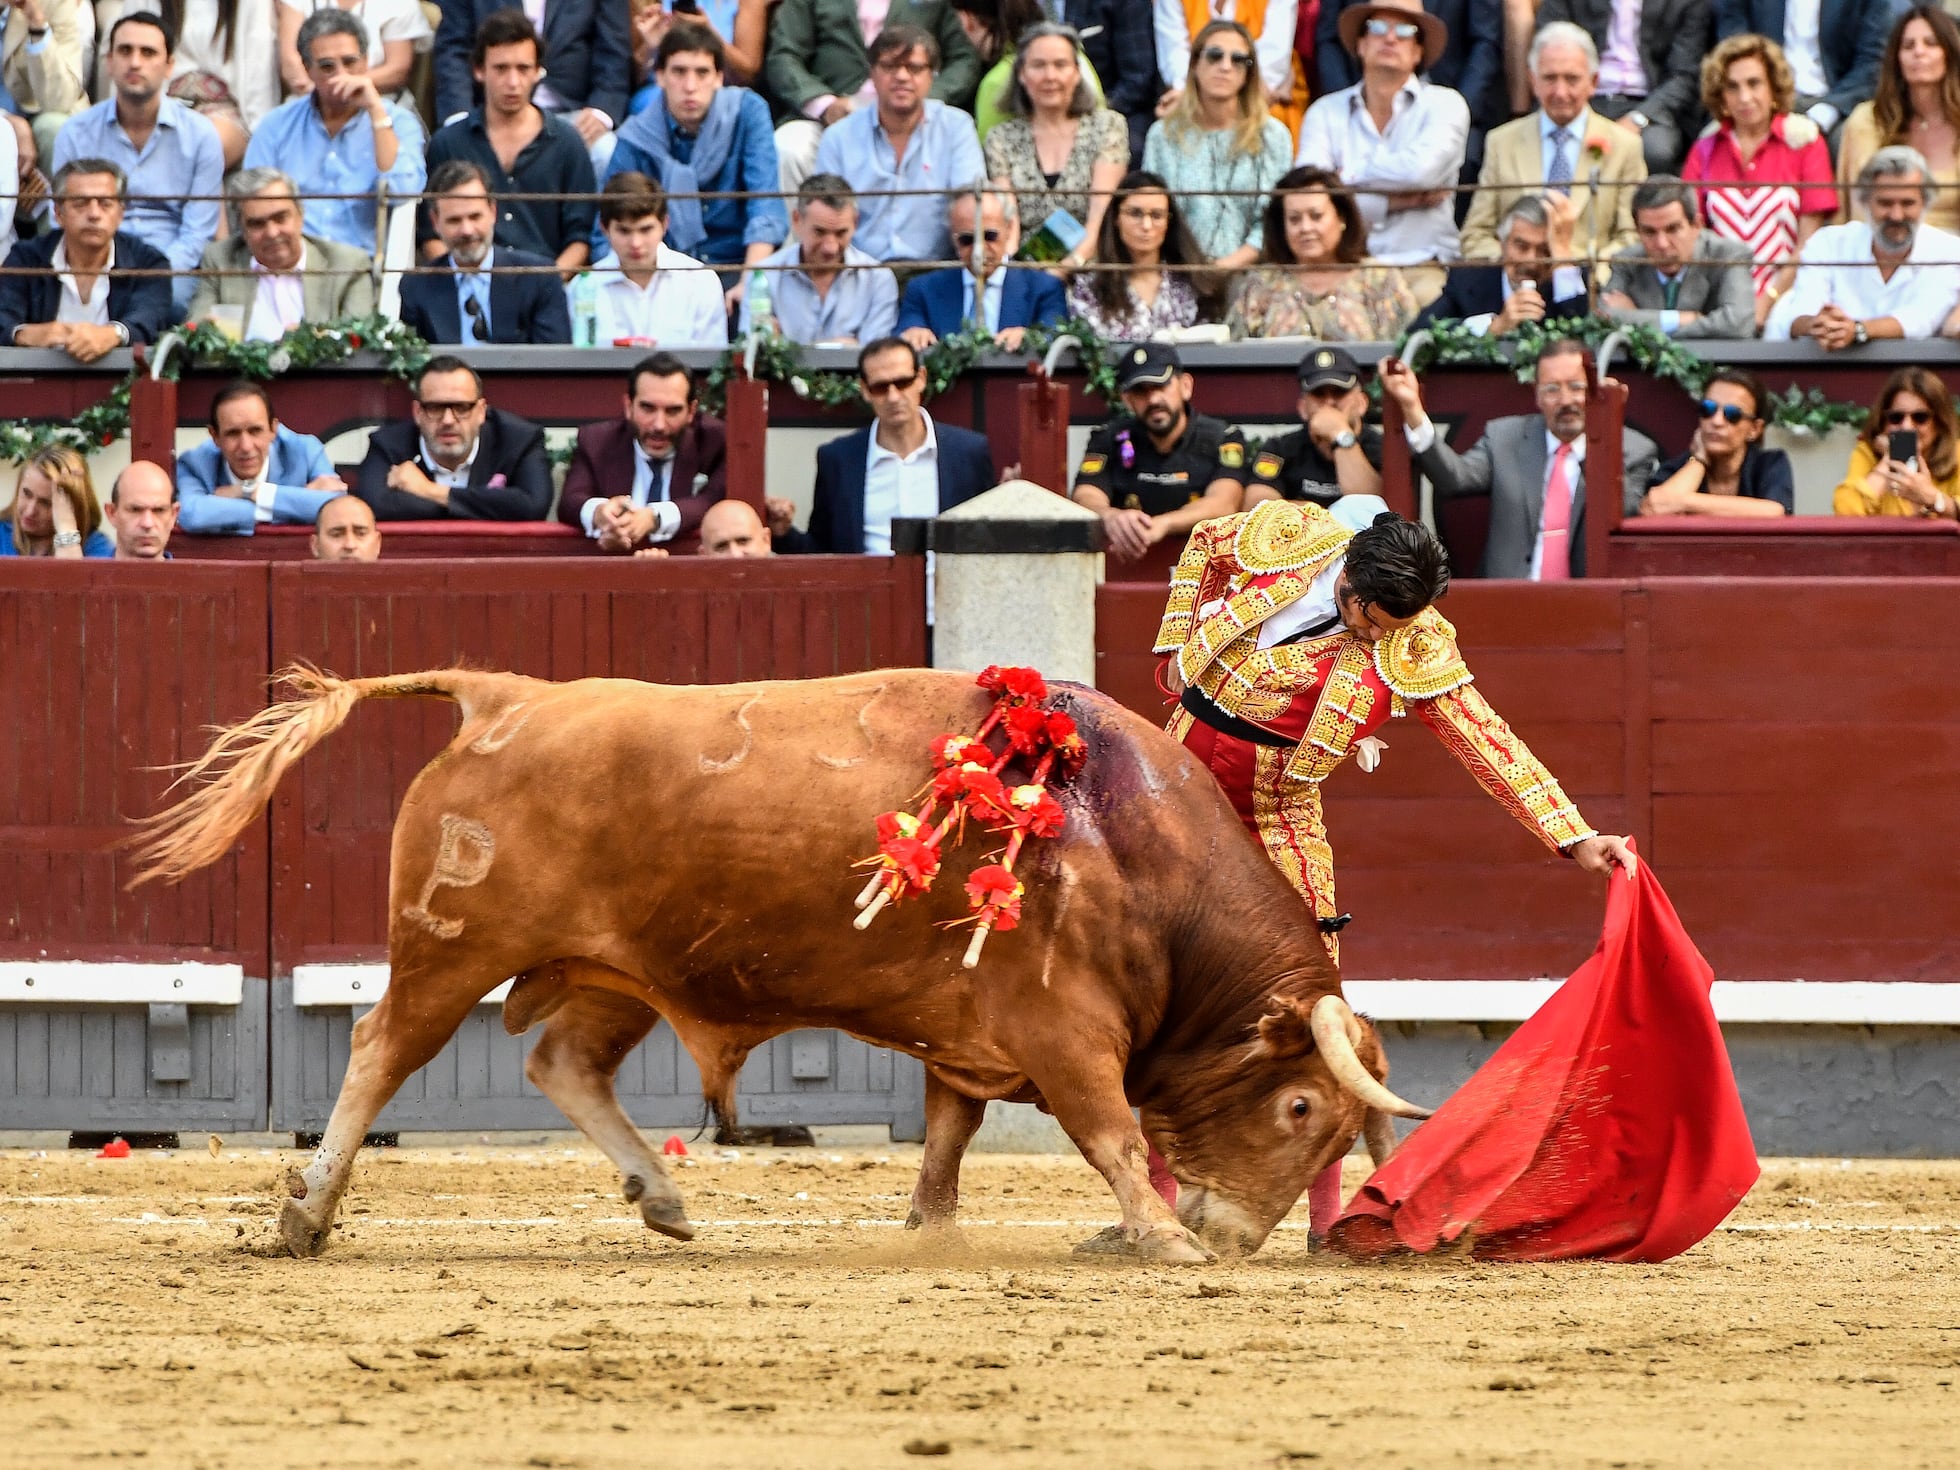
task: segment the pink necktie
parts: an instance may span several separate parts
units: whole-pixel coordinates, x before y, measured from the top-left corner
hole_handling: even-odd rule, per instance
[[[1571,444],[1561,443],[1554,455],[1545,493],[1541,518],[1541,554],[1538,580],[1542,581],[1569,580],[1571,576],[1570,555],[1570,528],[1572,501],[1572,488],[1570,472]]]

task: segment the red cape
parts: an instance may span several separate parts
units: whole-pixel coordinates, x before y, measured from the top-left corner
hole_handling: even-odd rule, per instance
[[[1332,1247],[1360,1259],[1453,1247],[1468,1235],[1470,1252],[1478,1259],[1524,1261],[1586,1258],[1634,1262],[1663,1261],[1691,1247],[1718,1226],[1759,1177],[1757,1158],[1709,997],[1713,972],[1683,930],[1651,867],[1642,861],[1633,879],[1611,878],[1604,930],[1597,951],[1363,1187],[1329,1233]]]

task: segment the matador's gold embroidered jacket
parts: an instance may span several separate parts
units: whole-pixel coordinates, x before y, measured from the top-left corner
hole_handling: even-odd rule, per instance
[[[1388,720],[1413,710],[1482,786],[1550,847],[1558,851],[1594,834],[1554,778],[1475,690],[1449,622],[1433,609],[1372,645],[1348,632],[1260,649],[1259,624],[1306,593],[1315,577],[1344,552],[1352,533],[1315,504],[1271,500],[1245,512],[1199,524],[1177,567],[1154,651],[1174,656],[1184,681],[1233,716],[1297,743],[1285,766],[1285,778],[1317,785],[1348,757],[1356,742]]]

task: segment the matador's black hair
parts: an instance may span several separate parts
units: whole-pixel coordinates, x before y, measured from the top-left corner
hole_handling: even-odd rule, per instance
[[[1397,618],[1411,618],[1447,593],[1450,577],[1447,552],[1431,531],[1421,523],[1407,521],[1393,512],[1383,512],[1350,540],[1345,561],[1345,578],[1355,596]]]

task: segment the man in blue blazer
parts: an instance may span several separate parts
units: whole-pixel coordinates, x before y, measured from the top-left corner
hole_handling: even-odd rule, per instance
[[[1027,327],[1056,325],[1067,317],[1066,301],[1061,283],[1043,269],[1006,267],[1021,243],[1018,210],[1012,191],[991,186],[983,191],[978,211],[972,192],[955,196],[948,207],[948,223],[956,253],[965,265],[926,273],[911,280],[902,297],[896,331],[917,349],[923,351],[940,338],[957,335],[970,324],[983,325],[1003,350],[1019,351]]]
[[[922,407],[927,380],[916,349],[899,337],[885,337],[863,347],[858,358],[859,387],[876,417],[874,423],[819,448],[814,502],[807,532],[795,532],[786,521],[787,502],[771,502],[771,529],[778,552],[891,554],[891,521],[896,517],[930,518],[991,488],[997,481],[986,438],[969,430],[936,423]]]
[[[550,259],[493,244],[498,214],[484,168],[471,160],[453,159],[439,166],[429,188],[433,226],[448,252],[429,263],[429,274],[403,276],[399,316],[404,323],[432,344],[569,344],[572,338],[569,311],[561,278]],[[511,271],[508,267],[529,267],[532,271]]]
[[[1415,319],[1417,331],[1441,321],[1461,321],[1479,335],[1504,336],[1525,323],[1589,315],[1588,293],[1582,269],[1575,265],[1552,266],[1553,259],[1571,260],[1577,211],[1569,196],[1550,191],[1543,196],[1527,195],[1515,201],[1497,224],[1501,258],[1497,264],[1456,263],[1450,268],[1443,292]]]
[[[571,122],[589,149],[624,123],[631,92],[632,48],[628,5],[616,0],[545,0],[541,30],[546,78],[533,97],[538,106]],[[441,125],[467,113],[477,96],[470,57],[478,28],[487,17],[501,9],[527,9],[516,0],[445,0],[434,46],[436,125]]]
[[[163,253],[122,228],[127,185],[123,171],[109,161],[83,158],[71,161],[56,174],[53,187],[56,231],[15,245],[5,260],[7,267],[40,273],[0,275],[0,346],[63,348],[79,362],[93,362],[119,346],[151,342],[176,322],[169,274],[129,275],[129,271],[168,272],[171,266]],[[63,271],[87,299],[79,313],[64,317]]]
[[[293,431],[278,421],[266,386],[241,379],[220,390],[212,401],[208,423],[210,439],[177,456],[178,529],[193,534],[252,534],[259,523],[313,524],[326,503],[349,489],[335,469],[319,439]]]

